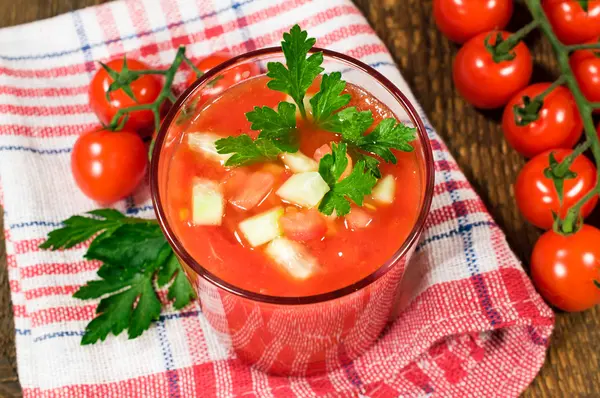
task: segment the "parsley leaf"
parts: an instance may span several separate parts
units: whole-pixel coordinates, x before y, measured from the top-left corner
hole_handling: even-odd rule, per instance
[[[96,239],[91,243],[87,252],[84,258],[98,260],[111,264],[128,264],[128,266],[137,269],[142,269],[147,264],[155,260],[159,255],[168,245],[158,224],[149,222],[144,225],[138,224],[125,224],[121,226],[107,236],[100,239]]]
[[[182,269],[180,264],[176,256],[173,253],[159,272],[157,280],[158,287],[163,287],[172,281],[168,291],[168,299],[173,300],[173,305],[175,309],[180,309],[186,306],[189,302],[195,298],[195,294],[185,274]]]
[[[308,33],[302,30],[298,25],[294,25],[289,32],[283,34],[282,48],[286,62],[286,66],[279,62],[268,62],[267,67],[268,71],[267,76],[272,79],[266,85],[271,89],[285,93],[291,96],[298,106],[302,117],[306,118],[306,112],[304,104],[304,98],[307,90],[311,85],[316,77],[324,70],[321,66],[323,59],[323,54],[320,52],[314,53],[307,58],[308,52],[316,43],[316,39],[312,38],[308,38]]]
[[[272,141],[277,148],[284,152],[297,152],[298,148],[298,143],[296,131],[296,105],[286,102],[279,102],[277,111],[267,106],[259,107],[255,107],[253,111],[246,113],[247,120],[251,122],[251,129],[261,131],[258,138]]]
[[[100,209],[86,213],[96,217],[94,218],[79,216],[73,216],[63,222],[64,227],[54,230],[50,232],[46,241],[40,245],[40,249],[47,249],[54,250],[62,248],[67,249],[87,240],[102,230],[109,231],[113,230],[124,222],[131,222],[139,219],[126,219],[124,215],[118,211],[113,209]]]
[[[416,129],[398,122],[393,118],[387,118],[380,122],[374,130],[369,134],[361,137],[356,143],[359,148],[378,155],[387,162],[396,164],[397,160],[395,156],[390,149],[391,148],[407,152],[411,152],[414,149],[410,143],[416,138]]]
[[[160,288],[170,283],[168,290],[168,298],[172,300],[175,308],[183,308],[196,296],[193,289],[155,220],[148,220],[127,217],[114,209],[100,209],[88,213],[93,217],[74,216],[64,222],[64,227],[50,232],[48,240],[39,247],[52,250],[65,249],[83,242],[96,235],[84,257],[91,259],[97,259],[104,262],[97,274],[100,279],[89,281],[75,293],[74,297],[84,300],[101,298],[96,311],[97,315],[86,327],[81,343],[85,345],[105,340],[109,333],[116,335],[127,329],[129,338],[134,338],[142,334],[161,313],[161,305],[154,287],[155,278]]]
[[[361,139],[365,131],[367,131],[373,123],[374,119],[370,110],[366,111],[359,111],[354,107],[348,107],[335,114],[328,123],[327,123],[322,127],[334,132],[340,133],[345,141],[355,144]]]
[[[263,161],[270,161],[275,160],[282,151],[271,140],[263,138],[258,138],[254,140],[246,134],[236,136],[231,136],[226,138],[220,139],[215,142],[216,149],[219,154],[225,154],[234,153],[225,163],[225,166],[241,166]]]
[[[319,173],[330,187],[330,191],[325,195],[319,206],[319,210],[326,215],[331,215],[335,209],[337,216],[343,216],[349,213],[351,208],[350,204],[350,200],[360,206],[363,204],[364,196],[370,194],[377,181],[376,177],[366,170],[365,160],[361,160],[357,161],[350,175],[342,180],[338,181],[346,167],[348,162],[346,158],[346,144],[341,143],[339,144],[332,144],[332,153],[324,156],[319,163]]]
[[[391,149],[395,149],[408,152],[413,150],[411,143],[416,137],[416,129],[398,122],[393,118],[387,118],[380,122],[370,134],[364,134],[370,128],[374,120],[371,111],[359,111],[354,107],[348,107],[334,114],[322,127],[330,131],[338,133],[342,136],[342,140],[349,145],[354,157],[365,162],[366,169],[377,178],[382,177],[378,166],[380,161],[370,154],[377,155],[387,162],[395,164],[397,160]]]
[[[341,72],[334,72],[330,74],[324,74],[322,78],[319,92],[310,99],[314,121],[318,124],[326,123],[333,116],[333,112],[345,106],[349,103],[351,98],[350,94],[341,94],[345,88],[346,82],[341,79]]]

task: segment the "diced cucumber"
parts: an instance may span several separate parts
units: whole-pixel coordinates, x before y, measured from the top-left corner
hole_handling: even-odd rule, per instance
[[[278,190],[276,194],[286,201],[302,206],[310,208],[317,206],[324,196],[330,189],[327,183],[326,183],[318,172],[306,172],[292,175]]]
[[[286,153],[279,155],[282,161],[292,172],[297,173],[307,172],[314,171],[318,171],[318,163],[313,159],[303,154],[303,153],[299,151],[295,153]]]
[[[224,209],[224,200],[219,183],[209,180],[199,178],[194,180],[192,192],[193,197],[192,200],[192,220],[195,225],[221,225]]]
[[[279,219],[284,213],[284,209],[281,207],[277,207],[270,210],[259,214],[240,222],[239,227],[241,232],[252,247],[260,246],[276,238],[282,234],[279,224]]]
[[[211,133],[187,133],[188,140],[188,144],[191,149],[202,153],[209,159],[219,162],[223,165],[233,154],[219,154],[216,149],[215,142],[220,139],[225,138],[218,135]]]
[[[319,266],[317,261],[307,250],[304,246],[297,242],[292,241],[286,238],[280,237],[270,242],[265,249],[266,254],[293,277],[297,279],[306,279],[315,273]]]
[[[375,201],[385,204],[389,204],[393,203],[395,197],[395,193],[396,185],[395,178],[391,175],[386,175],[379,181],[372,191],[372,196]]]

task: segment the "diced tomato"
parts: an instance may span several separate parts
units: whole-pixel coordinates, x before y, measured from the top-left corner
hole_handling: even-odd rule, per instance
[[[331,148],[329,144],[324,144],[316,150],[314,154],[313,153],[313,158],[318,162],[327,154],[332,154]],[[347,154],[346,155],[348,161],[348,165],[340,177],[340,181],[345,178],[350,174],[352,170],[353,164],[352,158]]]
[[[285,172],[285,168],[281,165],[269,162],[270,163],[266,163],[261,167],[261,171],[267,172],[272,174],[277,177],[281,175]]]
[[[311,209],[298,211],[297,209],[290,207],[280,219],[280,225],[285,236],[292,240],[299,241],[305,241],[315,239],[319,239],[323,237],[327,231],[327,223],[324,217],[315,209]]]
[[[329,144],[325,144],[315,150],[313,157],[315,161],[320,162],[320,161],[326,154],[330,154],[332,153],[331,148]]]
[[[234,195],[228,200],[231,204],[243,210],[249,210],[256,206],[266,198],[272,190],[275,182],[275,178],[273,174],[266,172],[258,171],[260,172],[255,172],[245,179]]]
[[[223,186],[223,191],[226,198],[231,198],[239,191],[243,188],[243,186],[249,177],[249,172],[244,168],[234,168],[224,181]]]
[[[371,223],[373,219],[372,215],[366,211],[359,208],[353,207],[350,213],[345,216],[346,223],[348,228],[353,229],[360,229],[368,227]]]

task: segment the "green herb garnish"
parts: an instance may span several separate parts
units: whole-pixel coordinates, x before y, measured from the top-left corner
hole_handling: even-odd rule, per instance
[[[87,326],[81,341],[83,345],[103,341],[110,333],[117,335],[127,329],[129,338],[134,338],[142,334],[161,313],[161,305],[154,285],[155,281],[159,288],[168,285],[168,298],[174,300],[173,305],[177,310],[185,307],[195,296],[194,291],[155,220],[150,220],[128,217],[113,209],[101,209],[88,212],[92,217],[74,216],[64,221],[64,227],[50,232],[49,238],[39,247],[52,250],[67,249],[77,244],[82,243],[96,235],[84,257],[91,260],[99,260],[104,263],[98,271],[99,280],[90,281],[75,293],[74,297],[84,300],[101,298],[96,311],[97,315]]]
[[[351,98],[350,94],[342,94],[347,82],[341,80],[341,72],[334,72],[330,74],[324,74],[321,81],[320,91],[311,98],[310,101],[312,108],[312,114],[314,122],[319,125],[326,125],[331,122],[334,117],[334,112],[345,106],[350,102]]]
[[[319,206],[319,210],[326,215],[331,215],[335,209],[337,216],[343,216],[349,213],[351,207],[350,200],[360,206],[363,204],[364,196],[370,194],[377,181],[376,177],[366,170],[366,166],[364,160],[359,160],[354,166],[350,175],[340,181],[338,181],[349,163],[346,154],[347,145],[343,143],[338,144],[332,143],[332,153],[324,156],[319,163],[319,173],[329,186],[330,190],[324,197]]]
[[[218,153],[223,154],[233,153],[233,156],[228,159],[225,164],[227,166],[243,166],[258,162],[276,160],[281,151],[271,140],[258,138],[254,140],[246,134],[238,136],[233,136],[217,140],[215,144]]]
[[[255,107],[253,111],[246,113],[247,120],[252,122],[251,129],[260,131],[258,139],[264,139],[272,141],[274,145],[283,152],[297,152],[298,146],[296,131],[296,106],[287,102],[280,102],[277,111],[267,106],[259,107]]]
[[[315,78],[324,70],[321,66],[323,59],[323,54],[320,52],[314,53],[307,58],[308,53],[317,41],[313,38],[308,38],[308,33],[300,29],[299,25],[294,25],[289,32],[283,34],[282,48],[286,62],[286,66],[279,62],[268,62],[267,67],[268,71],[267,76],[273,79],[266,84],[270,89],[282,92],[288,94],[296,103],[303,118],[306,118],[306,112],[304,104],[304,98],[308,89],[312,84]]]
[[[246,134],[217,140],[215,144],[218,154],[234,154],[226,161],[225,166],[241,166],[263,161],[275,160],[281,152],[297,152],[298,146],[296,131],[296,105],[285,102],[280,102],[277,111],[267,106],[255,107],[253,111],[246,113],[247,120],[251,122],[251,129],[260,131],[258,138],[254,140]]]
[[[367,152],[373,153],[379,156],[388,163],[396,164],[397,160],[391,149],[395,149],[406,152],[410,152],[414,149],[410,143],[416,138],[416,129],[398,122],[393,118],[387,118],[380,122],[370,134],[364,135],[352,141],[357,147]],[[344,132],[341,134],[344,136]]]

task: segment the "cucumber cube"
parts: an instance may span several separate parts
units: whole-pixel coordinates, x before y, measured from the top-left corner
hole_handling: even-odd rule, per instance
[[[281,207],[277,207],[268,211],[258,214],[239,223],[239,229],[252,247],[256,247],[266,243],[276,238],[282,234],[279,224],[279,219],[284,213],[284,209]]]
[[[386,175],[379,181],[372,191],[372,196],[374,200],[380,203],[387,204],[393,203],[395,197],[395,193],[396,185],[395,178],[391,175]]]
[[[218,162],[223,165],[233,154],[218,154],[215,143],[217,140],[225,138],[212,133],[187,133],[188,144],[191,149],[195,151],[199,152],[203,154],[209,159]]]
[[[310,208],[317,206],[324,196],[330,189],[327,183],[326,183],[318,172],[305,172],[292,175],[275,193],[284,200],[291,203]]]
[[[317,270],[319,265],[316,259],[308,251],[303,245],[285,238],[279,237],[270,242],[265,249],[266,254],[276,263],[285,270],[288,274],[297,279],[306,279],[314,274]]]
[[[195,225],[221,225],[225,203],[221,189],[218,183],[210,180],[197,178],[194,182],[192,190],[192,220]]]
[[[300,173],[305,172],[318,171],[318,163],[313,159],[303,154],[303,153],[299,151],[295,153],[285,153],[280,155],[282,162],[294,173]]]

